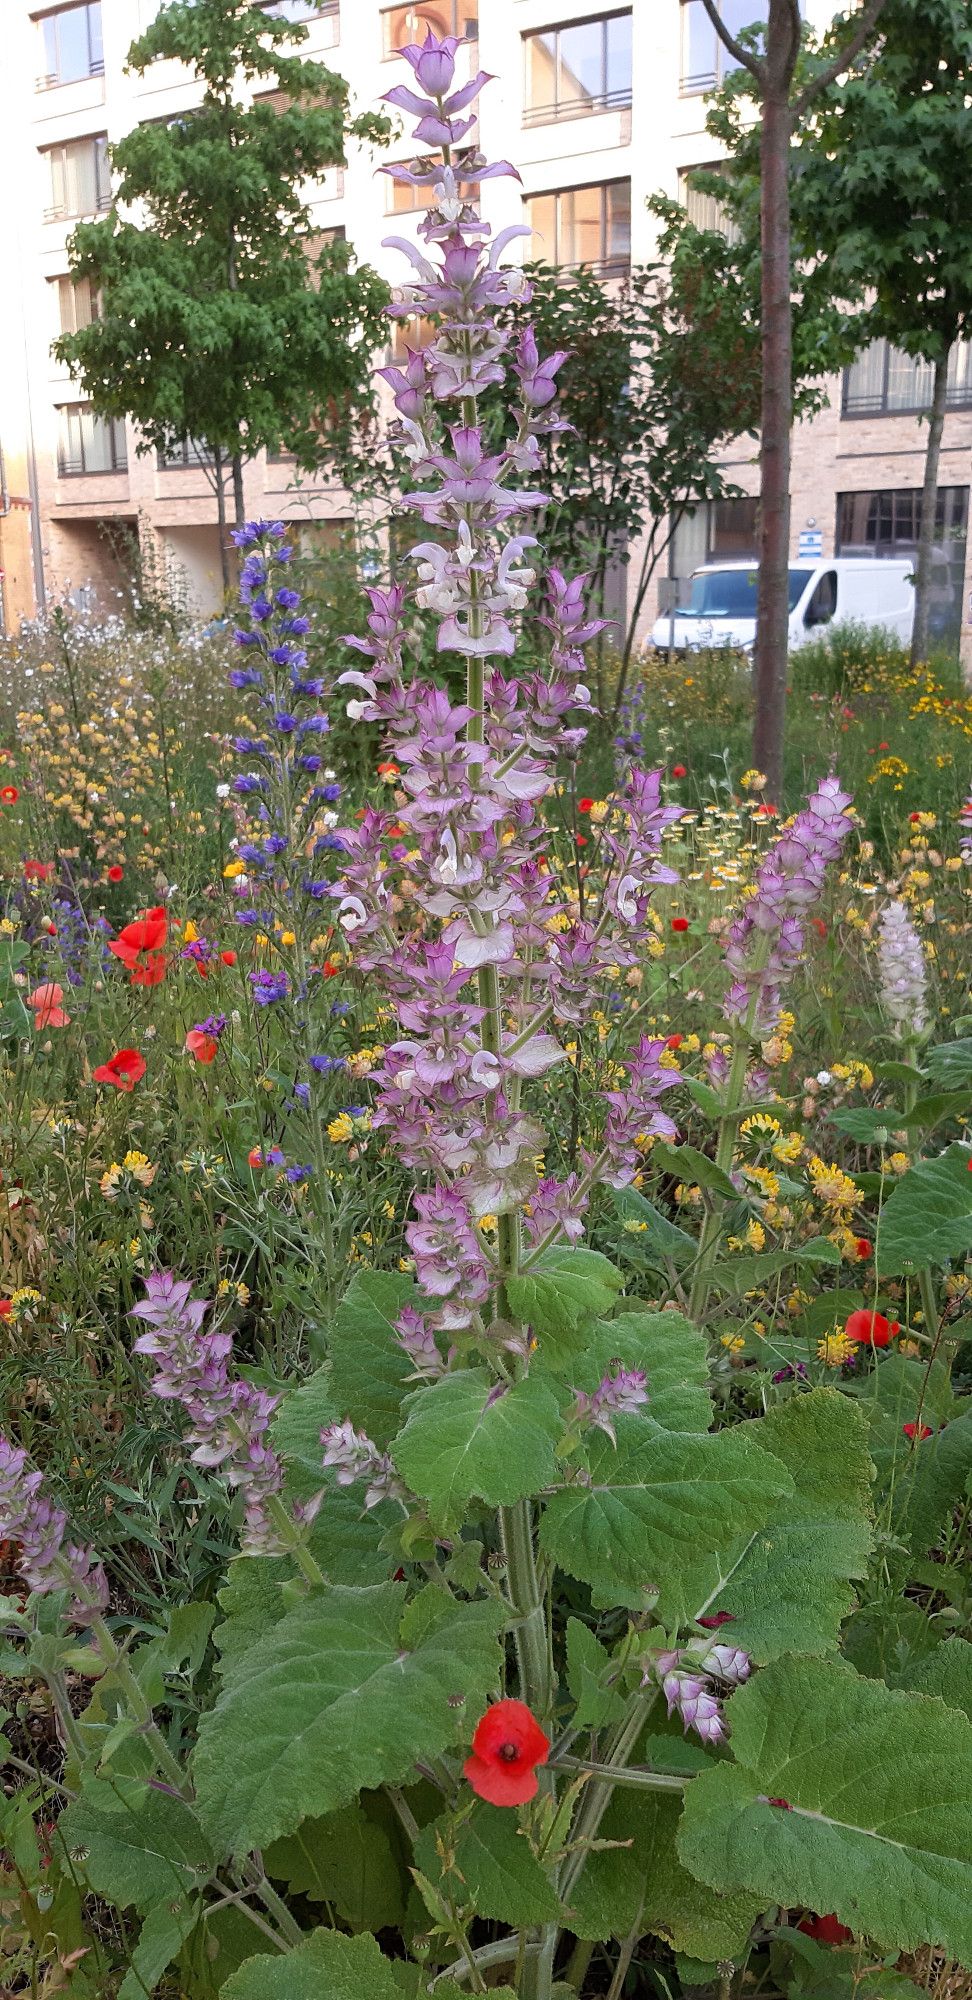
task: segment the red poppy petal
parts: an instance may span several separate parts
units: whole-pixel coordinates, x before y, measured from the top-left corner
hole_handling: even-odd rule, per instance
[[[538,1781],[533,1765],[505,1765],[498,1761],[488,1761],[472,1753],[463,1765],[464,1774],[476,1794],[496,1806],[511,1807],[526,1803],[535,1796],[538,1790]]]

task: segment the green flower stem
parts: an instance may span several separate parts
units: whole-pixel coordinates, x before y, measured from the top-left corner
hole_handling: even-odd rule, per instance
[[[927,1367],[915,1420],[920,1432],[925,1394],[932,1366],[940,1347],[944,1330],[944,1314],[939,1313],[931,1267],[924,1263],[918,1271],[917,1279],[925,1325],[931,1346]],[[905,1086],[904,1109],[906,1116],[913,1110],[918,1096],[918,1086],[909,1081]],[[911,1067],[916,1065],[917,1047],[914,1039],[909,1039],[904,1052],[904,1059]],[[913,1149],[909,1144],[909,1156],[913,1158]]]
[[[592,1781],[584,1797],[572,1835],[575,1850],[567,1863],[560,1886],[562,1901],[567,1902],[586,1865],[591,1843],[595,1839],[611,1800],[618,1778],[611,1776]],[[604,1761],[608,1771],[625,1769],[655,1700],[657,1691],[639,1688],[629,1699],[625,1714],[608,1746]]]
[[[171,1751],[154,1717],[151,1705],[142,1689],[123,1649],[119,1647],[102,1617],[98,1615],[91,1620],[91,1630],[95,1645],[107,1671],[115,1673],[123,1686],[130,1710],[138,1724],[139,1731],[150,1748],[160,1771],[179,1797],[186,1799],[190,1795],[185,1772]]]
[[[325,1586],[328,1579],[307,1547],[300,1532],[279,1495],[270,1495],[266,1503],[267,1512],[274,1525],[288,1545],[288,1550],[307,1581],[314,1586]]]
[[[554,1768],[572,1772],[588,1772],[615,1785],[635,1789],[683,1793],[690,1781],[688,1777],[671,1773],[655,1772],[636,1767],[596,1762],[569,1756],[560,1756],[555,1761]]]
[[[716,1164],[724,1173],[731,1169],[736,1133],[736,1117],[742,1098],[751,1045],[751,1024],[748,1016],[745,1026],[737,1031],[726,1092],[723,1115],[719,1121]],[[707,1210],[700,1243],[699,1256],[689,1302],[689,1316],[697,1322],[703,1317],[707,1303],[709,1288],[709,1276],[715,1256],[721,1229],[720,1212],[714,1205]],[[756,1011],[751,1007],[750,1016]]]
[[[501,1541],[507,1568],[507,1592],[516,1620],[513,1631],[519,1673],[520,1695],[542,1724],[550,1715],[553,1699],[553,1682],[545,1602],[540,1586],[534,1553],[532,1508],[529,1501],[523,1501],[500,1511],[499,1520]]]

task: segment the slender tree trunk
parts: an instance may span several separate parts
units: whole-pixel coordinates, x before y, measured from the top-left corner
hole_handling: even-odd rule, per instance
[[[768,78],[763,98],[761,140],[762,358],[760,478],[760,553],[754,671],[753,763],[766,774],[768,797],[779,802],[782,786],[788,653],[791,429],[793,414],[789,174],[791,123],[788,75]]]
[[[216,500],[221,573],[224,600],[228,597],[231,586],[231,574],[227,536],[223,463],[223,455],[220,447],[213,446],[213,465],[215,494]]]
[[[917,558],[915,568],[915,611],[911,653],[912,664],[917,665],[928,660],[929,646],[930,593],[940,458],[947,400],[949,356],[948,350],[936,360],[932,403],[929,414]]]
[[[236,527],[240,528],[244,525],[246,516],[243,481],[243,462],[241,454],[237,451],[232,456],[232,473],[234,500],[235,520]]]

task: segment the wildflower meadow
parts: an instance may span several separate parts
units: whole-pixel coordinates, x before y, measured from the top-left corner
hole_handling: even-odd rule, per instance
[[[347,640],[316,641],[320,587],[279,521],[238,529],[239,605],[228,628],[51,620],[6,647],[0,680],[0,1591],[0,1991],[77,2000],[466,2000],[616,2000],[633,1995],[898,2000],[972,1994],[972,1001],[969,997],[972,701],[945,667],[910,669],[889,640],[840,631],[794,660],[785,797],[746,762],[746,676],[725,654],[636,664],[612,726],[594,706],[592,659],[611,677],[610,630],[586,608],[585,579],[546,565],[538,468],[568,357],[506,328],[530,287],[478,218],[478,184],[514,170],[467,143],[483,75],[455,88],[456,40],[427,35],[387,102],[415,121],[415,162],[385,169],[422,197],[421,236],[390,314],[434,322],[432,344],[381,371],[413,484],[400,498],[405,555],[363,594]]]

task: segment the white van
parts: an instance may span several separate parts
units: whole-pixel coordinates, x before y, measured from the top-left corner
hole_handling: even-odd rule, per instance
[[[914,616],[914,562],[908,559],[835,558],[792,564],[789,571],[789,649],[798,649],[831,623],[848,621],[889,631],[904,643],[910,642]],[[692,574],[689,602],[656,620],[650,643],[661,653],[694,651],[722,647],[751,653],[756,635],[757,568],[751,561],[706,564]]]

